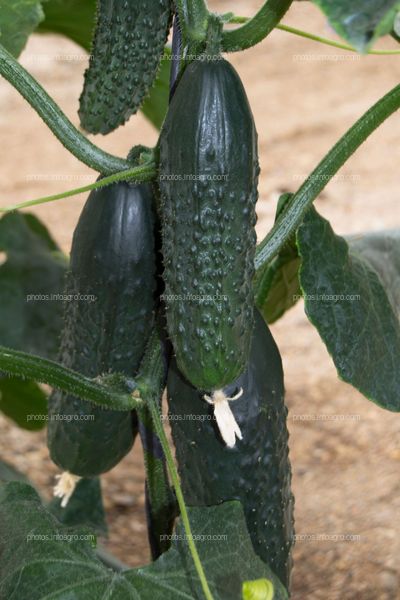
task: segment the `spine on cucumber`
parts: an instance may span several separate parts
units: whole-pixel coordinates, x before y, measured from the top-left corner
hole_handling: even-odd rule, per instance
[[[60,360],[64,365],[90,377],[109,372],[118,372],[133,376],[138,369],[154,318],[155,267],[153,197],[151,184],[133,185],[123,182],[91,192],[75,229],[72,246],[70,268],[67,279],[64,328],[61,341]],[[107,410],[59,391],[53,391],[49,401],[48,444],[52,460],[63,470],[76,476],[92,477],[107,471],[116,465],[131,449],[137,429],[137,419],[135,413]]]
[[[263,559],[288,588],[292,564],[291,551],[294,532],[293,509],[293,497],[291,491],[291,470],[288,453],[287,410],[284,403],[284,388],[282,366],[279,352],[268,328],[257,311],[256,320],[247,369],[227,391],[228,395],[242,386],[244,394],[232,404],[232,409],[243,434],[243,439],[232,449],[226,447],[219,436],[210,406],[202,398],[201,394],[181,375],[174,360],[171,365],[168,378],[168,400],[171,426],[183,491],[186,503],[191,506],[216,505],[228,500],[239,499],[242,503],[249,531],[256,553]]]
[[[220,57],[209,60],[205,57],[193,62],[187,67],[176,89],[160,137],[160,180],[163,238],[165,297],[168,328],[180,370],[195,387],[206,392],[213,392],[231,383],[243,372],[247,363],[253,326],[253,300],[252,283],[256,236],[254,228],[256,220],[255,210],[259,169],[257,154],[257,136],[251,110],[240,78],[231,65]]]
[[[83,91],[81,95],[79,113],[82,127],[89,132],[107,134],[129,119],[132,114],[136,113],[152,85],[157,74],[164,46],[166,42],[171,21],[171,0],[98,0],[97,21],[93,42],[89,66],[85,74]]]

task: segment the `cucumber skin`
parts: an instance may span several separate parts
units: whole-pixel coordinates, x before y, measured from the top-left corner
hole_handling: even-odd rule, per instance
[[[160,179],[165,291],[168,332],[174,348],[180,370],[196,388],[210,392],[232,383],[246,367],[253,325],[253,300],[252,283],[256,236],[254,228],[256,221],[255,208],[259,170],[257,152],[257,134],[245,91],[237,73],[227,61],[221,59],[212,61],[195,60],[186,69],[176,89],[160,137]],[[187,296],[192,294],[206,296],[202,302]],[[188,174],[204,180],[184,179]],[[206,297],[217,295],[223,298],[215,300]]]
[[[73,236],[70,269],[67,279],[66,294],[93,294],[98,298],[95,303],[73,300],[65,303],[65,324],[61,342],[60,361],[66,366],[91,377],[110,371],[134,375],[139,366],[154,319],[155,266],[153,200],[152,187],[147,184],[136,186],[125,183],[117,183],[90,193]],[[56,390],[50,396],[49,405],[48,444],[52,460],[63,470],[85,477],[92,477],[107,471],[117,464],[131,449],[137,429],[137,418],[135,413],[107,410]],[[94,415],[94,421],[78,421],[52,420],[57,415]]]
[[[123,0],[98,0],[97,20],[89,64],[84,76],[84,85],[80,100],[79,116],[82,127],[87,131],[94,134],[107,134],[126,122],[132,114],[136,113],[154,82],[158,71],[163,50],[166,43],[171,22],[171,0],[144,0],[140,2]]]
[[[168,381],[168,395],[169,413],[182,487],[186,503],[190,506],[210,506],[234,499],[241,500],[255,551],[270,567],[288,588],[292,565],[291,550],[294,533],[293,504],[294,500],[291,490],[291,469],[288,452],[287,410],[284,403],[283,375],[280,355],[272,336],[257,310],[253,337],[248,368],[232,386],[230,393],[241,387],[245,391],[241,398],[232,402],[231,407],[243,434],[243,441],[237,441],[235,448],[229,449],[223,444],[212,416],[212,409],[178,371],[175,360],[170,366]],[[191,415],[191,420],[184,420],[184,415]]]

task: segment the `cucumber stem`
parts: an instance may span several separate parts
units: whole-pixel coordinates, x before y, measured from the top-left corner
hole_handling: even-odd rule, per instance
[[[275,256],[276,256],[294,233],[300,224],[306,212],[320,193],[331,179],[345,163],[348,159],[377,128],[389,117],[400,108],[400,85],[397,85],[370,108],[342,137],[333,147],[309,176],[287,204],[281,215],[277,219],[272,229],[257,247],[255,261],[255,266],[258,271]]]
[[[83,163],[102,174],[107,175],[127,169],[131,166],[126,160],[112,155],[102,150],[90,141],[76,128],[42,87],[22,66],[0,43],[0,73],[27,101],[43,120],[64,147]]]
[[[357,49],[349,45],[308,32],[280,23],[274,28],[282,31],[330,46],[341,49],[357,53]],[[400,50],[370,50],[365,54],[380,55],[393,55],[400,54]],[[228,21],[229,23],[246,24],[251,18],[234,15]]]
[[[32,379],[58,389],[82,399],[90,401],[107,409],[126,411],[139,408],[143,401],[126,392],[117,391],[114,387],[122,388],[126,378],[113,375],[102,378],[91,379],[84,376],[55,362],[23,352],[10,349],[0,346],[0,370],[20,378]],[[135,389],[136,385],[130,380],[130,388]]]
[[[140,371],[141,375],[137,380],[138,388],[145,403],[146,407],[150,412],[154,430],[160,441],[165,457],[171,479],[175,492],[181,515],[182,522],[184,527],[188,545],[203,591],[204,595],[207,600],[214,600],[194,541],[188,514],[181,487],[179,477],[171,450],[161,421],[159,401],[164,383],[164,377],[165,369],[161,349],[161,341],[157,329],[154,329],[149,341]]]
[[[27,201],[18,204],[0,208],[0,212],[9,212],[33,206],[47,203],[95,190],[120,181],[130,181],[139,183],[153,180],[156,176],[157,172],[154,163],[149,163],[127,169],[101,179],[89,185],[59,193]]]
[[[222,37],[222,48],[224,52],[233,52],[247,49],[262,41],[279,23],[291,5],[293,0],[267,0],[253,18],[247,20],[245,24],[235,29],[224,31]]]

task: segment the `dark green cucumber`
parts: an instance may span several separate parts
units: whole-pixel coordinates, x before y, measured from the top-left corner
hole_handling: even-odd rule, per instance
[[[292,563],[291,552],[293,536],[293,497],[291,491],[291,469],[288,454],[287,410],[284,403],[284,386],[281,360],[278,349],[268,328],[257,310],[248,368],[226,393],[233,392],[242,386],[244,395],[230,404],[243,435],[243,440],[238,440],[234,449],[227,448],[220,437],[213,416],[213,409],[202,399],[202,395],[191,386],[179,372],[175,361],[171,364],[168,380],[168,396],[170,420],[185,501],[190,506],[214,505],[237,498],[242,502],[250,535],[256,552],[288,587]]]
[[[74,233],[66,292],[71,299],[65,303],[65,323],[62,338],[60,357],[61,363],[90,377],[111,371],[134,375],[139,366],[153,322],[155,277],[154,222],[152,204],[152,188],[149,184],[133,185],[123,182],[91,192]],[[48,444],[52,460],[62,469],[76,475],[90,477],[106,472],[118,463],[132,447],[137,424],[135,415],[128,412],[111,411],[55,390],[49,400]],[[86,300],[89,295],[96,299],[92,303]],[[84,420],[92,414],[93,420]]]
[[[171,0],[98,0],[97,21],[93,42],[89,66],[85,73],[83,90],[80,99],[79,115],[82,127],[89,132],[107,134],[129,119],[132,114],[136,113],[154,81],[158,70],[164,46],[166,42],[171,20]]]
[[[213,61],[197,59],[187,67],[176,89],[160,137],[160,181],[163,235],[164,276],[168,331],[172,341],[180,370],[196,388],[206,391],[214,391],[233,382],[246,367],[253,325],[253,301],[252,282],[256,235],[254,230],[258,175],[257,136],[251,111],[243,86],[237,73],[228,62],[221,58]]]

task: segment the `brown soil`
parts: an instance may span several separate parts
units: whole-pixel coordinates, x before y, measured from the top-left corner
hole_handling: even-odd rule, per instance
[[[285,369],[296,508],[297,539],[292,595],[295,600],[396,600],[399,596],[400,426],[400,417],[377,408],[348,385],[339,381],[323,343],[304,315],[301,303],[272,328],[282,354]],[[398,82],[398,57],[376,56],[360,57],[276,31],[261,46],[231,57],[246,85],[259,132],[262,173],[260,187],[258,234],[262,237],[271,225],[279,192],[295,189],[344,131],[375,101]],[[65,151],[30,108],[4,80],[0,85],[2,148],[0,178],[2,182],[1,205],[25,200],[86,184],[96,176]],[[325,190],[316,204],[340,234],[400,225],[398,205],[399,121],[395,115],[374,134]],[[143,508],[143,467],[138,448],[104,479],[104,493],[111,533],[107,547],[127,563],[135,566],[148,560]],[[75,122],[85,60],[79,48],[61,38],[33,36],[21,60]],[[43,434],[25,433],[0,417],[0,455],[28,475],[44,495],[49,497],[56,468],[50,463]],[[64,250],[68,252],[73,228],[85,198],[80,196],[33,209],[45,221]],[[95,139],[103,148],[123,156],[136,142],[154,143],[157,134],[141,115],[105,139]],[[315,7],[297,2],[285,19],[285,23],[328,36],[334,36]],[[236,0],[235,12],[250,15],[262,2]],[[222,12],[232,9],[232,2],[220,0],[210,4]],[[331,420],[314,420],[328,414],[338,416]]]

